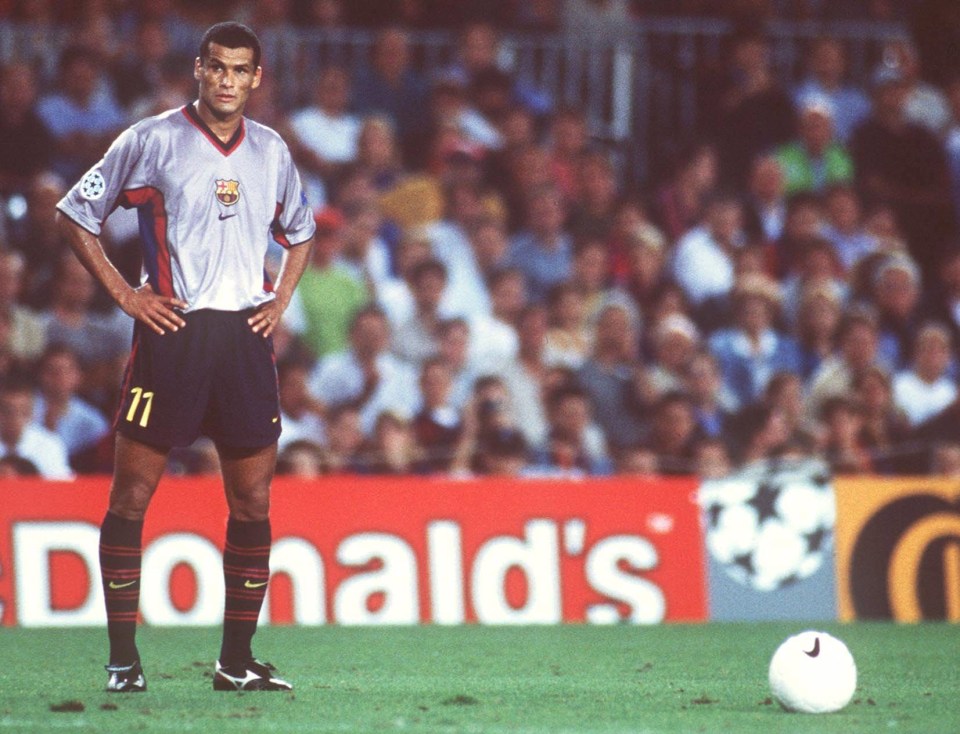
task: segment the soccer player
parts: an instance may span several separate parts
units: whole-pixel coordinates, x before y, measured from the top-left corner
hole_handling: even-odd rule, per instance
[[[290,690],[292,686],[252,655],[251,644],[269,578],[269,490],[275,467],[280,414],[271,334],[287,305],[310,257],[315,224],[286,145],[273,130],[242,117],[248,98],[261,82],[260,44],[255,34],[243,24],[228,22],[212,26],[203,36],[193,70],[200,89],[196,102],[141,121],[121,134],[98,163],[58,202],[58,218],[77,256],[136,324],[115,425],[117,430],[114,473],[107,512],[101,528],[100,555],[110,646],[107,691],[142,692],[146,684],[135,639],[139,595],[143,517],[164,470],[170,447],[190,445],[201,432],[216,442],[229,512],[223,561],[226,590],[222,645],[213,680],[214,690]],[[141,286],[131,288],[106,256],[98,236],[104,221],[116,205],[138,208],[143,262]],[[286,249],[276,285],[267,278],[264,263],[269,235]]]

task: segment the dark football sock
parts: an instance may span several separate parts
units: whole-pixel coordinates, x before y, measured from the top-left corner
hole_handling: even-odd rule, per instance
[[[225,608],[220,663],[227,667],[244,663],[252,658],[251,639],[256,631],[259,614],[266,593],[269,576],[269,560],[271,541],[271,529],[269,520],[257,521],[240,521],[231,517],[228,521],[223,561],[225,588]]]
[[[127,665],[139,659],[135,639],[140,590],[142,521],[129,520],[107,511],[101,526],[99,552],[101,575],[107,615],[107,626],[110,645],[110,665]]]

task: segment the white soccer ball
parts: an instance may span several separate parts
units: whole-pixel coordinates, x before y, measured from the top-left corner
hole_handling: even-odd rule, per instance
[[[808,713],[826,713],[838,711],[847,705],[853,697],[857,683],[857,672],[855,662],[849,650],[843,642],[826,633],[817,631],[806,631],[786,639],[778,648],[770,661],[768,677],[772,695],[786,711]]]

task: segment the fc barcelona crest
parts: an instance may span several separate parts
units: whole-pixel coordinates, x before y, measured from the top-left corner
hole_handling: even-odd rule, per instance
[[[219,179],[215,181],[216,188],[215,193],[218,201],[227,206],[231,206],[238,202],[240,196],[239,191],[239,182],[235,180],[229,180]]]

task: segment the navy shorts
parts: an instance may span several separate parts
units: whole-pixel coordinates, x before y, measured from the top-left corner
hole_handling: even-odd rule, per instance
[[[185,313],[186,327],[160,335],[140,322],[136,322],[130,359],[125,373],[120,404],[115,421],[116,430],[126,437],[157,447],[189,446],[200,435],[207,435],[219,445],[240,448],[259,448],[275,442],[281,431],[277,375],[272,339],[253,332],[247,321],[253,311],[233,312],[208,310]]]

